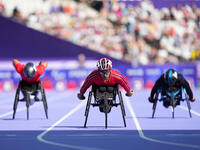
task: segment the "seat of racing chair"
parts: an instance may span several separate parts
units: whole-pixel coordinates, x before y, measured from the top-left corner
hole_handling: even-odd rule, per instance
[[[92,92],[94,93],[94,97],[96,102],[100,101],[104,99],[107,99],[108,101],[112,101],[112,103],[109,103],[113,106],[117,106],[119,105],[115,103],[117,90],[118,86],[119,85],[109,86],[104,86],[106,85],[101,86],[94,84],[92,86]],[[98,106],[99,104],[100,103],[97,103],[93,104],[93,106]]]
[[[180,101],[183,101],[182,94],[182,87],[181,89],[172,87],[173,88],[169,88],[165,90],[162,90],[161,93],[161,97],[159,101],[163,101],[163,103],[169,103],[169,107],[170,106],[174,105],[172,103],[175,103],[175,107],[176,105],[180,105]],[[171,99],[173,96],[175,101],[176,102],[172,102]]]

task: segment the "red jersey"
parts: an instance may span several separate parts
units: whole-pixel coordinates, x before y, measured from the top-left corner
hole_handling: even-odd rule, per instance
[[[36,70],[37,70],[34,77],[32,78],[27,78],[24,74],[23,70],[25,65],[23,64],[17,63],[15,66],[16,70],[20,75],[22,79],[23,80],[29,83],[39,82],[40,80],[40,76],[44,73],[45,69],[45,66],[41,65],[36,66]]]
[[[89,87],[93,84],[99,85],[103,85],[114,86],[115,84],[119,84],[127,91],[125,92],[130,92],[130,86],[129,86],[127,81],[125,77],[123,77],[123,75],[119,72],[116,70],[112,69],[110,75],[110,77],[108,81],[104,81],[101,76],[98,70],[94,70],[93,72],[89,74],[81,88],[80,91],[81,94],[84,94]]]

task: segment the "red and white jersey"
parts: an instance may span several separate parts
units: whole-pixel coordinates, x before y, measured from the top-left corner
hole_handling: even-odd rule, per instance
[[[39,82],[40,81],[40,77],[45,71],[46,66],[45,68],[45,66],[41,65],[36,66],[36,70],[37,70],[34,77],[32,78],[27,78],[24,74],[23,70],[25,65],[20,63],[17,63],[15,66],[16,70],[20,75],[22,79],[23,80],[29,83]]]
[[[93,84],[99,85],[103,85],[114,86],[115,84],[119,84],[127,91],[125,92],[130,92],[130,87],[126,79],[121,73],[116,70],[112,69],[111,72],[110,77],[108,81],[104,81],[101,76],[98,70],[94,70],[94,71],[90,73],[84,82],[80,90],[80,93],[83,94],[84,94],[89,87]]]

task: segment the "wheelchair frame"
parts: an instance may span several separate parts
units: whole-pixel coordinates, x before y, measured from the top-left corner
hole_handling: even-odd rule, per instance
[[[187,105],[190,118],[192,117],[191,112],[191,106],[189,101],[189,97],[186,92],[186,89],[184,88],[182,89],[180,89],[181,95],[180,94],[181,98],[180,99],[176,99],[176,93],[174,92],[170,93],[170,103],[172,107],[172,118],[174,118],[174,112],[177,100],[178,102],[187,100],[186,101]],[[161,95],[162,91],[160,90],[159,89],[156,93],[155,97],[155,101],[152,108],[153,109],[152,118],[154,118],[156,108],[158,100],[159,101],[163,101],[163,102],[167,99],[164,99],[162,93]],[[185,96],[184,100],[182,97],[183,97],[182,95],[184,92],[184,98]],[[161,98],[160,99],[158,98],[159,96],[159,94]]]
[[[15,115],[17,110],[17,106],[19,101],[20,91],[23,91],[24,93],[24,98],[26,103],[27,111],[27,120],[29,120],[29,113],[30,99],[30,95],[33,94],[31,93],[36,91],[33,91],[29,92],[31,91],[22,90],[22,80],[21,80],[18,85],[16,92],[14,103],[13,108],[13,119],[15,119]],[[37,91],[40,91],[41,93],[43,103],[46,117],[48,120],[48,108],[46,98],[45,91],[42,85],[41,81],[40,80],[38,84],[39,84]]]
[[[105,112],[104,110],[105,116],[105,128],[107,128],[108,117],[108,113],[110,112],[107,111],[110,107],[110,110],[113,106],[117,106],[116,107],[119,105],[120,105],[122,113],[123,123],[124,121],[124,127],[126,127],[126,122],[125,117],[126,115],[123,101],[121,91],[119,89],[118,85],[114,85],[116,86],[110,86],[108,87],[112,87],[114,88],[113,92],[114,96],[112,99],[115,103],[113,103],[113,104],[109,106],[107,99],[108,101],[108,93],[107,91],[103,92],[102,93],[101,100],[105,101],[104,102],[103,105],[103,109],[106,110]],[[85,111],[85,119],[84,128],[86,128],[87,121],[88,119],[89,111],[91,104],[94,107],[100,106],[99,102],[98,104],[97,102],[97,98],[96,94],[97,86],[98,85],[94,84],[92,85],[92,89],[89,93],[88,99]],[[116,95],[118,95],[119,103],[116,102]],[[94,102],[92,102],[92,96],[94,96]],[[105,87],[104,85],[103,87]]]

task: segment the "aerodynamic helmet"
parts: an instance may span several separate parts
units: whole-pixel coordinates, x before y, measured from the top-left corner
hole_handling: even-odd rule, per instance
[[[28,78],[30,78],[34,77],[34,76],[36,73],[36,68],[34,64],[30,62],[28,62],[24,67],[23,71],[25,76]]]
[[[176,81],[178,78],[178,73],[173,69],[169,69],[165,72],[164,77],[164,79],[166,83],[170,85],[174,85]]]
[[[101,71],[106,71],[112,69],[112,64],[111,60],[110,60],[107,58],[102,58],[98,61],[97,66],[100,72]]]

